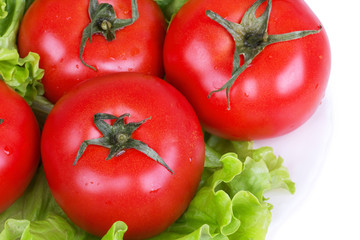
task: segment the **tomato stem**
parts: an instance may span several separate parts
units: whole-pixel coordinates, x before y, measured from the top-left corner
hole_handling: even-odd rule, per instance
[[[103,20],[101,23],[101,29],[105,31],[106,31],[110,30],[112,26],[111,22],[110,22],[107,20]]]
[[[83,59],[83,54],[87,40],[90,39],[90,44],[92,41],[92,36],[95,34],[100,34],[104,36],[107,41],[111,41],[116,39],[115,32],[123,28],[132,24],[137,20],[139,16],[137,2],[136,0],[132,0],[132,17],[129,19],[120,19],[116,17],[115,11],[112,5],[107,3],[103,3],[99,4],[97,0],[90,0],[89,6],[88,10],[91,22],[88,25],[83,31],[82,36],[80,48],[80,59],[83,64],[97,72],[96,68],[85,63]]]
[[[106,160],[110,160],[112,158],[120,155],[124,153],[126,149],[132,148],[138,150],[157,162],[158,162],[174,175],[174,173],[171,169],[159,155],[151,148],[146,144],[138,140],[133,139],[131,136],[135,130],[136,130],[144,123],[148,120],[150,120],[150,118],[145,119],[139,122],[132,122],[125,124],[125,117],[130,117],[130,114],[127,113],[117,117],[113,115],[104,113],[98,113],[94,115],[94,121],[95,125],[98,129],[103,135],[103,137],[95,139],[86,140],[82,142],[79,149],[75,160],[73,165],[76,165],[78,161],[81,157],[85,151],[88,145],[95,145],[104,147],[110,149],[109,153]],[[108,124],[103,120],[116,120],[112,125]]]
[[[267,0],[257,0],[245,13],[240,24],[230,22],[211,10],[206,11],[207,16],[218,23],[228,31],[233,38],[235,43],[235,48],[233,62],[232,76],[221,88],[211,91],[208,96],[209,99],[212,94],[225,90],[228,104],[228,110],[230,110],[230,90],[235,81],[240,75],[251,63],[256,56],[265,49],[265,47],[271,44],[303,38],[309,35],[319,33],[322,29],[321,25],[318,30],[311,30],[297,31],[283,34],[273,35],[269,35],[267,31],[272,2],[273,1],[269,0],[265,10],[260,17],[255,17],[255,13],[259,6]],[[244,55],[244,62],[240,67],[240,55]]]
[[[39,127],[42,129],[45,123],[47,117],[54,105],[48,100],[43,96],[36,96],[31,106],[31,108],[39,124]]]

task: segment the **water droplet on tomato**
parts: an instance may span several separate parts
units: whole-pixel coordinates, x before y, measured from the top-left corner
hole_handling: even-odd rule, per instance
[[[10,155],[12,154],[12,150],[7,146],[5,146],[3,150],[4,153],[9,156]]]
[[[189,158],[189,162],[192,163],[192,158]]]

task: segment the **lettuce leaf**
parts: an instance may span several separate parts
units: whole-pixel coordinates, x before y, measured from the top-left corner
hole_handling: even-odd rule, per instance
[[[16,39],[17,33],[25,8],[25,1],[13,0],[0,0],[0,46],[3,48],[16,49]]]
[[[4,81],[24,98],[30,104],[32,103],[37,95],[43,95],[44,93],[43,87],[41,80],[44,74],[43,70],[39,68],[39,64],[40,58],[38,54],[30,52],[26,57],[21,58],[17,50],[16,40],[19,26],[26,8],[33,1],[17,0],[0,0],[0,78]]]
[[[8,12],[6,10],[6,5],[5,0],[0,0],[0,19],[3,19],[7,16]]]
[[[232,142],[212,136],[207,140],[206,153],[206,160],[204,174],[209,177],[204,179],[199,190],[184,215],[165,232],[151,240],[194,239],[220,239],[239,240],[246,239],[264,240],[271,220],[271,213],[272,205],[265,200],[264,192],[277,188],[283,188],[294,194],[295,189],[295,185],[290,179],[287,169],[282,165],[283,159],[274,155],[272,149],[268,147],[256,149],[252,149],[252,142]],[[222,156],[217,159],[220,154]]]
[[[287,169],[282,165],[283,159],[275,156],[271,148],[267,147],[253,149],[252,142],[232,142],[211,135],[206,142],[206,157],[205,166],[201,182],[197,193],[186,211],[177,221],[161,234],[150,239],[155,240],[201,240],[205,239],[226,240],[245,240],[249,239],[264,240],[271,220],[271,212],[272,206],[262,194],[275,188],[284,188],[292,193],[296,190],[294,184],[290,179]],[[0,240],[9,240],[16,239],[25,240],[36,239],[101,240],[122,240],[128,228],[124,222],[118,221],[111,227],[106,235],[101,238],[86,233],[71,222],[56,203],[48,187],[43,169],[41,167],[36,176],[24,195],[0,216]]]
[[[155,1],[160,7],[167,21],[170,22],[172,18],[178,11],[188,0],[155,0]]]
[[[42,86],[41,80],[44,74],[43,70],[39,68],[39,62],[40,58],[38,54],[30,52],[25,58],[20,58],[18,53],[16,49],[12,49],[0,48],[0,78],[3,80],[19,94],[30,104],[33,102],[36,96],[44,94],[43,84]]]

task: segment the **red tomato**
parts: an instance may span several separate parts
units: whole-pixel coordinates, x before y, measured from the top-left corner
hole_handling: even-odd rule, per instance
[[[29,106],[23,98],[10,88],[2,81],[0,81],[0,117],[1,121],[0,128],[0,190],[1,194],[0,201],[0,213],[6,209],[22,195],[35,173],[40,159],[40,131],[35,117]]]
[[[211,133],[225,138],[243,140],[266,138],[278,136],[289,132],[295,129],[305,122],[315,111],[323,98],[327,84],[330,70],[330,51],[328,39],[324,29],[319,33],[307,36],[303,38],[269,45],[258,55],[254,59],[248,68],[238,76],[229,92],[229,99],[231,103],[229,111],[225,90],[213,94],[208,98],[210,92],[220,88],[230,79],[232,73],[235,44],[233,38],[225,28],[210,18],[205,14],[206,10],[211,10],[231,22],[240,23],[245,12],[255,1],[251,0],[189,0],[173,19],[171,23],[165,40],[164,53],[164,63],[166,75],[166,79],[184,94],[193,106],[204,128]],[[321,23],[303,0],[273,0],[268,27],[268,35],[304,30],[318,30]],[[267,1],[256,12],[257,16],[264,12]]]
[[[73,222],[88,232],[102,236],[116,220],[124,221],[129,228],[125,235],[126,239],[143,239],[162,232],[182,214],[195,194],[202,173],[204,161],[204,141],[201,128],[196,115],[191,106],[183,96],[169,84],[158,78],[135,73],[118,73],[89,80],[77,86],[57,102],[47,118],[43,131],[41,146],[43,163],[47,179],[54,198]],[[101,146],[89,145],[77,163],[73,166],[78,151],[83,141],[103,137],[103,135],[95,125],[93,118],[96,113],[104,113],[118,116],[129,113],[130,117],[124,118],[127,124],[150,118],[131,134],[134,139],[142,141],[159,154],[174,173],[174,175],[164,167],[136,149],[128,149],[106,162],[109,149]]]
[[[31,6],[26,13],[20,27],[18,42],[20,55],[25,56],[30,51],[38,53],[41,58],[39,66],[45,70],[45,75],[42,81],[45,89],[45,95],[50,101],[55,102],[65,93],[75,85],[86,79],[114,72],[139,72],[162,77],[163,73],[162,58],[162,49],[166,26],[161,10],[153,0],[137,0],[138,4],[139,18],[131,25],[116,31],[116,39],[109,42],[101,35],[93,35],[91,44],[88,40],[84,50],[83,58],[86,63],[95,67],[97,72],[82,64],[80,57],[80,46],[83,30],[90,22],[88,10],[90,0],[37,0]],[[132,16],[131,0],[101,0],[100,3],[109,3],[113,5],[117,18],[128,19]]]

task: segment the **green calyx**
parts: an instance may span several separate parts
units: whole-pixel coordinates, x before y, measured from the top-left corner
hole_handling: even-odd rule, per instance
[[[78,161],[81,157],[85,151],[88,145],[95,145],[104,147],[110,149],[109,155],[107,156],[106,160],[109,160],[114,157],[119,156],[124,153],[126,149],[132,148],[137,150],[143,153],[155,161],[160,163],[162,165],[169,171],[173,174],[175,174],[158,154],[146,144],[138,140],[133,139],[131,136],[133,132],[137,129],[150,118],[148,118],[139,122],[132,122],[125,124],[125,117],[130,117],[130,114],[127,113],[117,117],[113,115],[104,113],[98,113],[94,115],[94,121],[95,125],[98,129],[103,135],[103,137],[96,139],[85,140],[80,146],[75,160],[73,165],[76,165]],[[103,120],[116,120],[112,125],[108,124]]]
[[[0,119],[0,123],[1,125],[4,121],[4,119]]]
[[[88,10],[91,21],[89,25],[83,30],[80,49],[80,59],[83,64],[97,72],[96,68],[85,63],[83,59],[83,54],[86,43],[89,38],[92,43],[92,36],[95,34],[100,34],[104,36],[108,42],[116,39],[115,32],[121,29],[134,23],[138,19],[139,15],[138,8],[136,0],[132,0],[132,17],[129,19],[120,19],[116,18],[115,10],[114,10],[113,6],[107,3],[103,3],[99,4],[97,0],[90,0],[90,2]]]
[[[207,16],[221,25],[231,34],[235,42],[235,49],[234,53],[232,75],[230,79],[220,88],[210,92],[208,96],[210,98],[213,93],[225,90],[228,103],[228,110],[230,110],[230,102],[229,93],[232,86],[238,77],[250,64],[257,55],[267,46],[271,44],[298,39],[309,35],[319,33],[322,28],[320,25],[319,30],[313,30],[297,31],[283,34],[269,35],[267,32],[269,17],[271,10],[272,1],[268,0],[268,2],[265,10],[261,16],[256,18],[255,13],[259,6],[267,0],[257,0],[245,13],[240,24],[231,22],[223,18],[216,13],[209,10],[205,11]],[[243,55],[244,59],[244,63],[240,66],[240,55]]]

